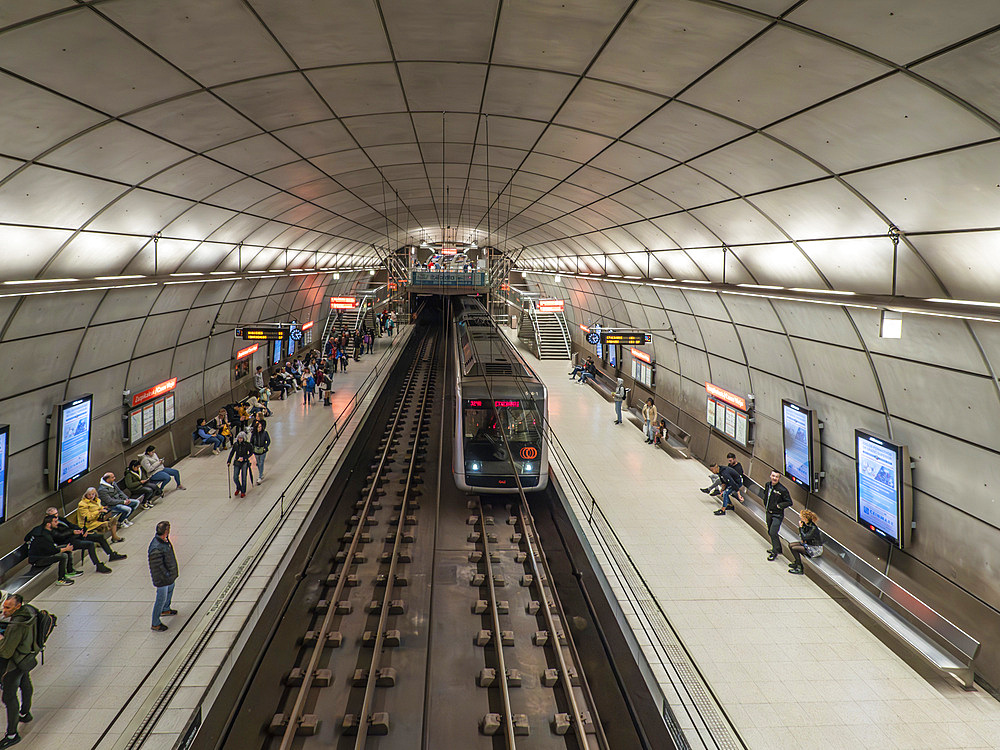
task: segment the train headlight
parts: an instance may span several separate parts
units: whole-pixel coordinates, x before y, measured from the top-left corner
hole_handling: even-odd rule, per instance
[[[528,462],[524,464],[524,472],[528,472],[532,471],[532,463]]]
[[[472,463],[471,464],[471,470],[474,471],[479,471],[480,467],[479,463],[474,462]]]

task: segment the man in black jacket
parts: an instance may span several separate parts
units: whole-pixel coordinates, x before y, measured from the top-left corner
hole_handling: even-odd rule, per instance
[[[769,537],[772,545],[767,558],[771,562],[781,554],[780,529],[784,516],[784,509],[793,505],[788,491],[780,482],[780,474],[773,470],[770,474],[770,481],[764,486],[764,506]]]
[[[702,492],[711,496],[717,496],[722,492],[723,484],[722,479],[720,475],[715,475],[712,484],[707,488],[700,488]],[[738,461],[735,453],[729,452],[727,455],[727,465],[740,475],[741,486],[745,479],[742,464]]]
[[[725,466],[720,468],[718,464],[713,464],[709,467],[713,474],[717,474],[721,480],[722,492],[722,507],[715,511],[715,515],[725,515],[727,510],[733,509],[731,498],[734,493],[742,502],[742,499],[739,494],[743,483],[743,474],[730,465]]]
[[[59,574],[57,585],[71,585],[75,582],[71,578],[81,575],[82,571],[75,571],[72,566],[72,545],[66,544],[61,546],[57,544],[52,532],[57,523],[57,519],[46,515],[41,525],[34,528],[24,538],[28,546],[28,559],[30,564],[35,567],[43,568],[58,562]]]
[[[112,569],[99,560],[96,551],[98,544],[106,553],[110,561],[124,560],[127,556],[116,552],[111,548],[105,536],[99,533],[86,531],[79,526],[60,516],[55,507],[51,507],[46,510],[47,517],[55,517],[57,522],[52,532],[53,539],[58,546],[70,545],[73,550],[85,550],[99,573],[111,573]]]
[[[152,539],[148,549],[148,561],[152,582],[156,590],[151,630],[161,632],[168,629],[160,620],[161,616],[174,615],[178,612],[170,607],[175,580],[178,576],[178,566],[173,547],[169,539],[170,523],[163,520],[156,525],[156,536]]]

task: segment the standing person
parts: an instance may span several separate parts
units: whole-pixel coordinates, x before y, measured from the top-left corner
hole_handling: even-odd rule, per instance
[[[264,471],[265,461],[271,440],[266,430],[266,424],[262,421],[256,421],[253,426],[253,431],[250,437],[250,444],[254,455],[256,459],[258,474],[258,486],[264,481]]]
[[[167,485],[172,477],[174,479],[179,490],[186,490],[187,488],[182,485],[179,471],[173,468],[166,467],[163,461],[155,452],[155,446],[149,445],[145,450],[141,460],[141,465],[147,476],[150,481],[158,483],[161,490]]]
[[[257,366],[255,371],[254,378],[254,382],[255,388],[259,394],[264,390],[265,384],[262,366]]]
[[[654,440],[658,414],[653,398],[647,398],[642,410],[642,414],[644,422],[644,433],[646,437],[645,443],[653,444]]]
[[[731,496],[735,493],[742,503],[742,498],[738,495],[742,486],[742,475],[729,465],[721,467],[717,464],[713,464],[709,467],[711,472],[717,475],[721,479],[722,493],[722,507],[714,512],[715,515],[725,515],[727,510],[731,510],[734,507],[731,501]]]
[[[316,381],[312,373],[306,370],[303,376],[303,401],[304,405],[308,405],[312,400],[316,385]]]
[[[770,474],[770,480],[764,490],[764,507],[767,520],[768,532],[772,545],[767,557],[768,561],[774,561],[781,553],[781,546],[779,534],[784,515],[784,509],[793,505],[787,489],[780,482],[780,474],[774,470]]]
[[[234,496],[246,497],[247,475],[250,465],[250,456],[254,454],[246,432],[240,431],[227,459],[227,466],[233,465],[233,477],[236,488]]]
[[[178,565],[173,546],[169,539],[170,525],[169,521],[159,521],[156,526],[156,534],[149,544],[148,551],[148,561],[152,582],[156,591],[153,609],[151,630],[161,632],[169,629],[160,620],[161,616],[177,615],[177,611],[171,608],[171,603],[175,582],[178,577]]]
[[[0,639],[0,672],[2,676],[2,698],[7,714],[7,730],[0,744],[0,748],[7,748],[20,742],[21,738],[18,732],[18,722],[28,723],[33,719],[30,711],[33,694],[30,672],[37,664],[37,655],[41,649],[37,639],[37,621],[38,611],[30,605],[24,603],[21,594],[14,593],[7,596],[2,605],[3,615],[9,622]]]
[[[811,558],[821,557],[823,550],[823,536],[815,522],[819,519],[815,513],[805,508],[800,513],[799,528],[800,541],[790,543],[789,548],[794,558],[794,562],[789,565],[788,572],[794,574],[804,574],[801,558],[802,553]]]
[[[616,387],[613,396],[616,414],[615,424],[622,424],[622,404],[626,394],[623,378],[618,378]]]

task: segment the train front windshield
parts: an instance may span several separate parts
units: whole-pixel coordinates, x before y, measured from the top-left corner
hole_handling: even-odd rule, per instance
[[[477,475],[486,476],[511,475],[511,457],[520,474],[538,474],[542,442],[542,426],[540,416],[534,402],[521,399],[513,400],[465,399],[463,403],[463,426],[465,450],[466,474],[468,478]]]

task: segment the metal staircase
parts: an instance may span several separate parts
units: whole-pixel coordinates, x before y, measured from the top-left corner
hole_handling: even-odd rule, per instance
[[[533,305],[522,310],[517,337],[528,342],[539,360],[569,359],[571,355],[570,338],[566,321],[563,312],[540,312]]]

